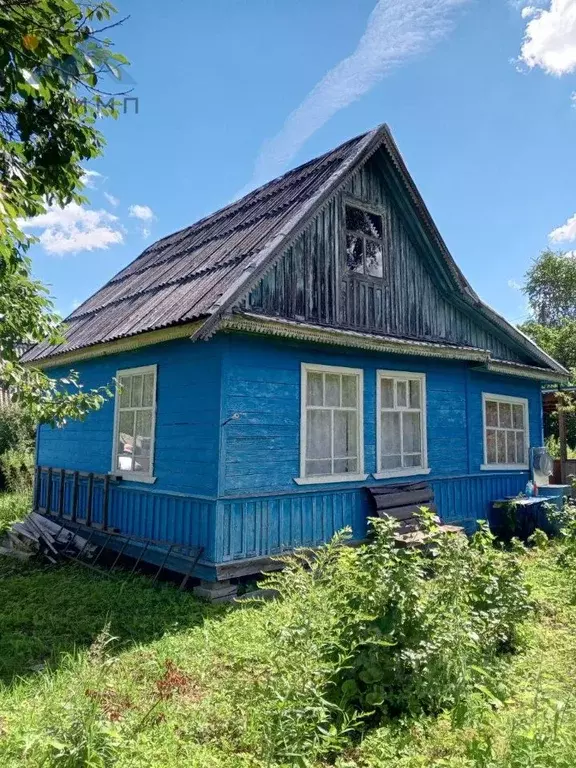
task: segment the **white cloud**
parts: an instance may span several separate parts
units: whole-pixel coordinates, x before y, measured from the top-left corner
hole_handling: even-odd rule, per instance
[[[429,49],[450,30],[454,9],[465,4],[469,0],[378,0],[368,20],[367,26],[353,53],[327,72],[301,103],[289,116],[280,132],[263,146],[254,168],[253,178],[242,194],[282,172],[306,141],[335,114],[363,96],[393,69],[408,59]]]
[[[103,194],[106,199],[109,203],[111,205],[114,207],[118,206],[120,202],[118,198],[109,193],[105,191]]]
[[[513,279],[509,279],[507,284],[510,289],[518,291],[522,291],[522,285],[517,281]]]
[[[555,229],[550,233],[549,238],[551,242],[555,243],[568,242],[572,242],[576,241],[576,214],[568,219],[565,224]]]
[[[523,17],[531,19],[526,26],[525,35],[520,56],[520,60],[531,68],[539,67],[549,74],[560,76],[576,71],[576,0],[548,0],[549,6],[543,9],[531,7],[525,8],[522,13]],[[528,14],[524,16],[526,9]]]
[[[98,210],[87,209],[76,203],[71,203],[63,208],[56,206],[48,207],[45,213],[33,218],[20,222],[22,229],[42,230],[38,236],[41,245],[47,253],[58,255],[103,249],[123,242],[123,234],[119,225],[117,217],[102,209]]]
[[[151,230],[147,228],[143,228],[142,231],[142,235],[143,239],[145,239],[149,238],[151,234]]]
[[[143,221],[150,221],[154,218],[154,214],[152,210],[149,206],[143,205],[131,205],[129,208],[129,214],[131,217],[139,219]]]
[[[522,18],[525,19],[530,18],[535,15],[538,11],[537,7],[531,6],[526,6],[522,8],[521,13]]]
[[[96,179],[102,178],[102,174],[98,172],[91,170],[83,169],[83,174],[81,178],[81,182],[86,186],[90,188],[96,188]]]

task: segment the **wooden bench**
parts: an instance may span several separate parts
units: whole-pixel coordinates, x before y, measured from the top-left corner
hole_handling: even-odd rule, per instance
[[[421,521],[418,515],[420,509],[424,507],[435,513],[437,521],[440,525],[440,530],[444,533],[464,533],[464,528],[457,526],[443,525],[438,515],[438,508],[434,501],[434,492],[430,484],[426,482],[419,482],[394,485],[384,485],[366,488],[371,499],[377,516],[381,518],[389,517],[396,520],[399,524],[396,535],[398,542],[402,544],[419,544],[425,541],[426,535],[421,529]]]

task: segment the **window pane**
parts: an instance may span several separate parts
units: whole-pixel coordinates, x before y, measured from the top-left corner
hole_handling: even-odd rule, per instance
[[[347,235],[347,244],[346,248],[347,252],[347,266],[350,271],[354,272],[363,273],[363,239],[351,235]]]
[[[486,401],[486,426],[497,427],[498,425],[498,404],[493,401]]]
[[[365,267],[365,273],[370,276],[381,277],[383,276],[383,252],[381,244],[371,240],[367,240],[365,243],[366,252]]]
[[[381,379],[381,408],[394,408],[394,379]]]
[[[352,206],[346,206],[346,229],[361,232],[364,234],[379,238],[382,236],[382,221],[381,217],[377,215]]]
[[[422,454],[415,454],[413,455],[404,455],[404,466],[407,468],[422,467]]]
[[[122,472],[133,471],[133,459],[132,455],[122,454],[118,456],[117,465],[117,469]]]
[[[323,376],[321,373],[313,372],[307,372],[307,405],[322,406],[323,404]]]
[[[496,434],[496,430],[488,429],[486,434],[487,450],[487,464],[496,464],[497,462]]]
[[[324,406],[339,407],[340,405],[340,376],[336,374],[325,374],[325,391],[324,393],[325,399]]]
[[[151,449],[152,419],[152,414],[150,410],[136,411],[135,430],[134,456],[149,456]]]
[[[118,469],[129,472],[132,468],[132,461],[134,453],[134,426],[135,414],[131,411],[121,411],[119,415],[117,452],[118,456]]]
[[[144,374],[143,395],[143,406],[151,407],[154,403],[154,373]]]
[[[120,407],[129,407],[131,398],[131,391],[132,377],[128,376],[119,377],[120,397]]]
[[[138,456],[140,457],[135,457],[134,462],[134,471],[142,472],[143,473],[150,474],[151,461],[150,457]]]
[[[307,413],[307,459],[322,459],[331,458],[331,412],[328,410],[309,410]]]
[[[499,426],[502,428],[512,428],[512,411],[510,403],[502,403],[502,402],[498,404],[499,410]]]
[[[338,459],[334,461],[334,473],[337,474],[354,473],[358,472],[358,460],[355,458],[350,458],[348,459]]]
[[[306,461],[306,476],[319,476],[328,475],[332,474],[332,464],[330,460],[326,460],[322,461]]]
[[[524,429],[524,406],[520,404],[513,404],[513,425],[515,429]]]
[[[413,453],[420,452],[422,448],[421,441],[421,421],[419,413],[407,412],[402,414],[403,426],[403,449],[405,453]]]
[[[403,408],[408,406],[408,382],[405,380],[398,380],[396,383],[397,398],[396,403],[398,408]]]
[[[507,453],[507,463],[512,464],[516,464],[516,446],[515,433],[510,431],[506,433]]]
[[[364,220],[363,211],[357,208],[350,206],[346,206],[346,229],[354,231],[363,231],[364,224]]]
[[[516,432],[516,452],[517,462],[521,464],[527,463],[526,460],[525,434],[524,432]]]
[[[357,456],[357,415],[355,411],[334,411],[334,457],[341,458],[351,456]]]
[[[421,409],[421,384],[420,380],[410,380],[409,385],[410,407]]]
[[[355,375],[342,375],[342,407],[357,407],[357,389],[358,377]]]
[[[382,457],[401,454],[400,431],[400,414],[396,412],[385,412],[381,414],[381,447]]]
[[[143,385],[143,376],[140,375],[132,376],[131,407],[142,407]]]
[[[498,431],[496,436],[497,438],[497,464],[506,464],[506,433],[503,431]]]
[[[393,456],[383,456],[381,459],[381,469],[384,470],[402,469],[402,460],[400,455],[395,455]]]

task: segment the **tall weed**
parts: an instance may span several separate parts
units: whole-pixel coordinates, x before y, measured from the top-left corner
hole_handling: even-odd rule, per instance
[[[422,520],[430,536],[425,550],[397,547],[394,521],[373,520],[374,541],[359,548],[344,547],[342,534],[312,557],[303,552],[286,560],[284,571],[268,577],[264,585],[277,591],[284,608],[275,615],[262,612],[276,656],[268,660],[258,687],[259,730],[270,756],[280,760],[302,761],[330,757],[372,725],[385,718],[453,710],[457,718],[469,695],[475,692],[492,701],[497,698],[488,681],[500,655],[515,648],[518,638],[517,631],[530,607],[517,552],[497,551],[486,525],[471,539],[441,534],[429,514]]]

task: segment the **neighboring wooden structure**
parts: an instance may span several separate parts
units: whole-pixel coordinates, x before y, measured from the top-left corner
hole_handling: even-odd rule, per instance
[[[560,451],[560,458],[555,460],[554,475],[554,482],[560,484],[566,484],[569,480],[571,476],[576,476],[576,460],[568,460],[568,453],[567,426],[567,415],[566,406],[572,406],[576,398],[576,387],[558,387],[554,389],[548,389],[543,392],[543,407],[544,413],[549,414],[556,412],[558,413],[558,424]]]
[[[40,345],[25,354],[26,362],[63,373],[73,364],[86,386],[99,386],[117,377],[121,386],[114,402],[61,430],[40,428],[37,459],[60,483],[43,470],[38,494],[63,493],[62,508],[74,511],[75,473],[110,475],[105,513],[101,494],[91,514],[105,529],[202,549],[193,575],[210,582],[252,574],[271,566],[269,557],[302,546],[318,546],[347,525],[356,540],[364,539],[372,510],[366,490],[403,482],[428,483],[443,521],[474,529],[477,518],[486,518],[491,500],[521,492],[529,476],[529,448],[542,444],[541,383],[565,381],[567,372],[478,298],[452,259],[410,177],[387,128],[382,126],[291,172],[193,226],[156,242],[67,318],[67,341],[61,346]]]

